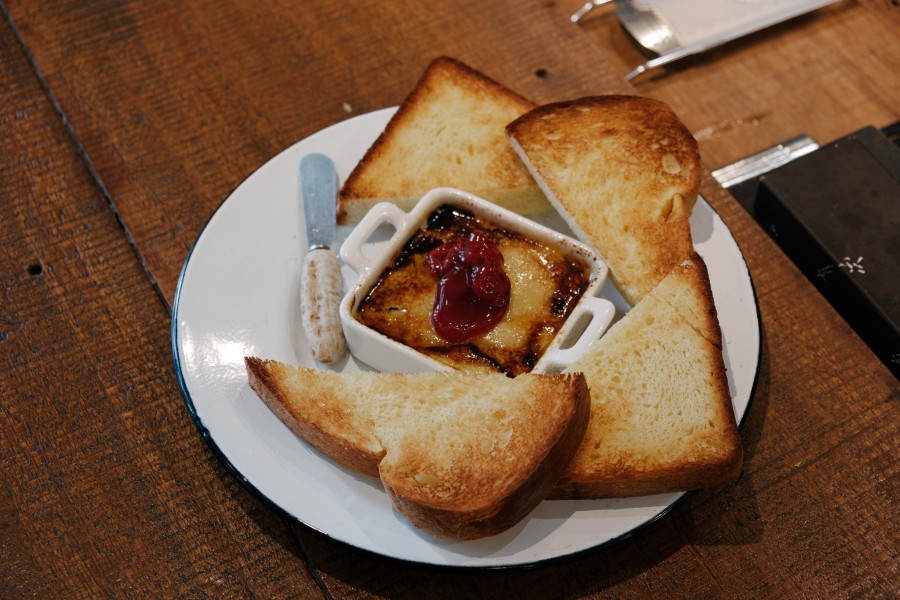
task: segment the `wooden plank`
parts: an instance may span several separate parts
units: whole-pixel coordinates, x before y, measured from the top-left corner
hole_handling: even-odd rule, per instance
[[[361,3],[351,8],[325,0],[304,3],[302,10],[290,0],[274,0],[263,9],[250,5],[203,0],[189,3],[97,3],[11,2],[8,9],[53,91],[155,279],[171,304],[180,267],[206,219],[236,185],[280,150],[320,129],[351,116],[400,103],[430,60],[443,53],[455,56],[539,102],[627,88],[622,80],[599,68],[584,78],[592,49],[588,41],[576,36],[554,7],[530,3],[433,3],[425,7],[419,2]]]
[[[310,597],[322,593],[305,567],[302,547],[288,528],[225,473],[192,427],[173,376],[169,346],[169,316],[100,190],[96,187],[6,22],[0,26],[0,79],[4,93],[0,108],[0,381],[0,476],[5,486],[0,498],[0,596],[9,597],[208,595],[220,596],[273,595],[286,588]]]

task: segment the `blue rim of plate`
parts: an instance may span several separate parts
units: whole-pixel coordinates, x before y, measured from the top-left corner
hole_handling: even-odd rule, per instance
[[[505,565],[456,565],[417,561],[388,555],[338,539],[300,519],[275,502],[247,479],[222,450],[200,418],[186,383],[179,353],[178,322],[177,318],[184,279],[195,248],[219,210],[232,198],[236,190],[259,169],[255,169],[234,186],[209,216],[192,244],[178,278],[171,314],[171,330],[173,358],[178,384],[190,418],[201,437],[213,454],[232,476],[248,491],[268,508],[288,522],[329,541],[373,557],[394,562],[439,570],[529,570],[542,566],[548,566],[600,551],[622,542],[649,528],[666,516],[696,490],[683,492],[658,513],[626,532],[595,545],[544,559]],[[747,271],[757,318],[757,335],[760,342],[757,348],[756,365],[746,405],[737,426],[741,430],[756,393],[761,363],[762,347],[762,321],[754,283],[743,253],[738,253]],[[714,207],[707,203],[710,209],[721,219]]]

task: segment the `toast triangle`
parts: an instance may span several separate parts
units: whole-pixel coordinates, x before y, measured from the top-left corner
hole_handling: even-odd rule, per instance
[[[505,125],[536,106],[530,101],[456,59],[440,57],[432,61],[379,136],[357,164],[339,191],[338,224],[357,223],[377,202],[390,201],[407,212],[427,191],[439,187],[454,187],[484,198],[521,214],[529,214],[552,209],[543,194],[506,141]]]
[[[613,326],[584,357],[572,364],[566,371],[583,373],[591,390],[591,418],[582,444],[550,496],[554,498],[588,498],[625,497],[695,489],[727,484],[738,478],[742,469],[742,449],[730,396],[723,358],[721,336],[705,264],[695,253],[673,270],[658,287]]]
[[[544,499],[579,446],[587,424],[590,401],[583,375],[524,375],[511,379],[502,374],[466,375],[436,372],[415,374],[359,372],[348,374],[291,367],[278,361],[247,357],[245,361],[250,385],[274,413],[303,440],[345,466],[367,474],[379,476],[396,509],[417,527],[439,536],[465,540],[497,534],[515,525]]]
[[[608,263],[612,281],[632,307],[648,293],[676,266],[693,252],[689,218],[698,193],[700,178],[699,150],[695,139],[670,108],[664,103],[644,97],[615,95],[589,97],[537,107],[507,126],[510,143],[544,191],[549,201],[561,214],[578,238],[596,248]]]

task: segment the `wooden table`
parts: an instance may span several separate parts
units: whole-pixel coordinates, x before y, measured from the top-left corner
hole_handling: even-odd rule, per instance
[[[732,197],[707,176],[701,191],[728,224],[747,260],[758,297],[764,339],[758,383],[741,431],[747,457],[743,477],[730,487],[691,494],[663,519],[618,544],[530,570],[435,570],[358,552],[284,520],[245,490],[214,457],[189,419],[173,370],[170,313],[180,268],[206,219],[236,185],[278,151],[331,123],[400,102],[431,57],[454,55],[540,103],[614,91],[645,94],[670,102],[699,139],[707,168],[715,168],[800,132],[826,142],[867,125],[883,126],[900,119],[900,10],[892,0],[849,0],[626,85],[622,78],[642,57],[610,16],[599,11],[577,27],[567,19],[580,2],[341,2],[51,2],[44,0],[1,0],[0,41],[0,467],[5,488],[0,505],[0,593],[3,597],[194,596],[235,597],[895,597],[900,596],[898,482],[899,383]]]

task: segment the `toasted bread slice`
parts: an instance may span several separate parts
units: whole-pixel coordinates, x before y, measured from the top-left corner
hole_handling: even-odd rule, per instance
[[[733,482],[742,471],[742,449],[730,397],[722,353],[722,341],[705,263],[694,253],[598,341],[596,346],[567,370],[584,373],[592,393],[591,419],[581,447],[552,493],[552,498],[585,498],[626,497],[709,487]]]
[[[360,372],[349,374],[295,368],[275,361],[249,357],[245,360],[251,387],[286,425],[312,446],[346,466],[380,477],[396,508],[415,525],[434,534],[457,539],[475,539],[504,531],[525,517],[548,493],[577,449],[587,425],[590,403],[588,390],[582,375],[522,375],[512,380],[501,374],[466,375],[438,373],[408,374]]]
[[[552,209],[506,141],[505,126],[520,115],[534,108],[534,104],[481,73],[454,59],[441,57],[432,61],[416,85],[390,120],[383,132],[368,150],[344,183],[339,193],[338,224],[349,224],[359,221],[373,205],[381,201],[389,201],[408,211],[428,190],[443,186],[459,188],[523,214]]]
[[[518,118],[507,127],[510,142],[541,186],[550,202],[558,209],[577,237],[597,248],[609,264],[611,279],[632,307],[693,251],[689,217],[697,197],[700,178],[699,150],[695,139],[667,105],[652,99],[633,96],[603,96],[541,106]]]

